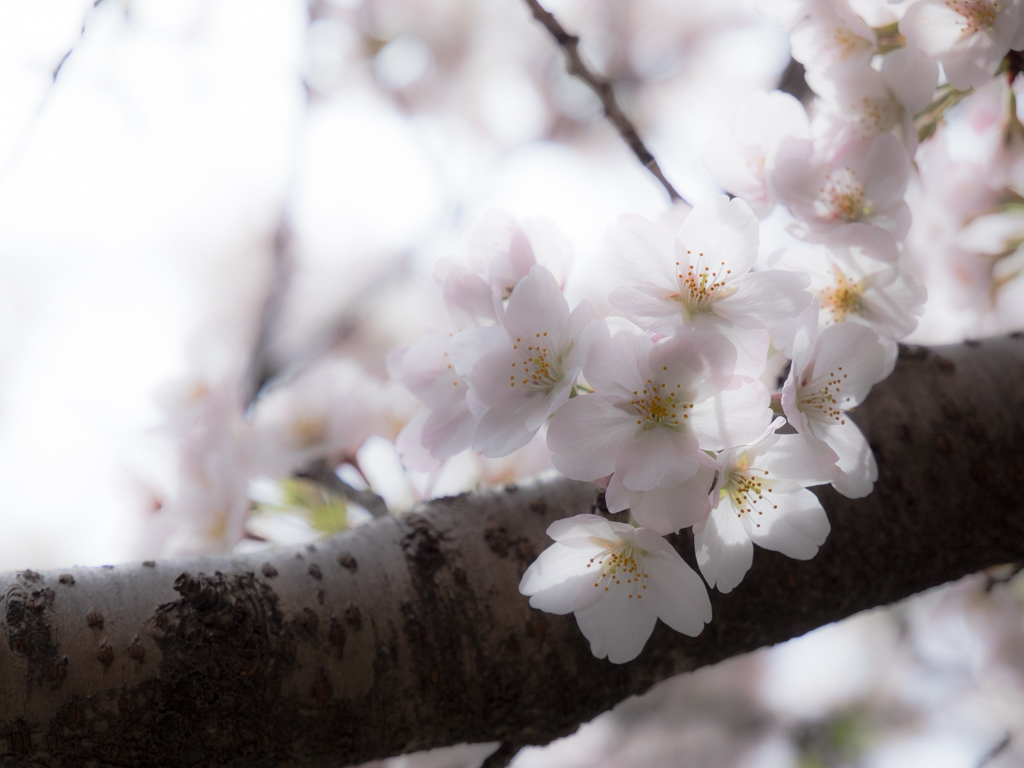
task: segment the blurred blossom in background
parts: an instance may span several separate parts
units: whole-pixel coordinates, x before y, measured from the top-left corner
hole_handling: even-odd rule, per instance
[[[473,256],[467,228],[475,218],[500,208],[534,229],[554,225],[567,242],[559,265],[571,304],[588,298],[603,315],[617,275],[604,248],[604,229],[622,212],[671,216],[666,195],[605,120],[597,97],[566,73],[562,55],[519,0],[91,0],[5,0],[0,6],[0,460],[5,498],[0,568],[88,565],[300,542],[371,519],[369,511],[294,475],[316,458],[329,457],[351,489],[374,492],[399,512],[426,498],[503,483],[551,468],[542,438],[500,461],[462,453],[436,473],[404,470],[393,442],[417,406],[406,390],[388,379],[388,353],[447,323],[434,273],[439,258]],[[998,572],[963,582],[662,685],[590,723],[569,739],[519,754],[516,767],[839,766],[973,768],[1024,765],[1024,583]],[[584,58],[616,84],[616,94],[674,186],[690,201],[720,191],[700,159],[705,144],[732,129],[739,102],[753,90],[775,88],[791,54],[778,20],[758,14],[753,0],[548,0],[546,7],[581,38]],[[909,196],[915,219],[907,254],[932,293],[916,341],[937,343],[1024,326],[1013,280],[1021,266],[1001,251],[1017,223],[985,220],[1015,184],[977,178],[999,147],[999,82],[951,112],[949,126],[927,147],[933,175],[916,179]],[[389,767],[478,766],[495,745],[476,745],[384,761]],[[785,239],[782,224],[761,244],[766,254]]]

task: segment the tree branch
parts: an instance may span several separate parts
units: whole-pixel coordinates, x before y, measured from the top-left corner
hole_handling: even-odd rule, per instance
[[[548,31],[563,50],[566,59],[567,71],[587,84],[600,100],[603,106],[605,116],[612,124],[643,166],[647,168],[663,186],[673,202],[686,202],[664,175],[655,158],[642,141],[634,125],[616,101],[612,84],[606,79],[592,72],[582,60],[579,50],[579,38],[568,33],[554,16],[540,5],[539,0],[525,0],[533,15]]]
[[[697,639],[684,637],[659,624],[640,658],[621,667],[594,658],[571,616],[553,616],[532,610],[516,588],[523,571],[549,542],[543,531],[555,519],[598,509],[593,487],[564,479],[436,501],[402,517],[388,517],[310,546],[208,560],[0,576],[0,680],[0,765],[191,766],[334,766],[461,742],[546,743],[662,679],[796,636],[817,627],[997,564],[1024,560],[1024,519],[1019,488],[1024,470],[1024,337],[1009,337],[936,350],[906,349],[893,373],[855,414],[876,453],[881,473],[873,495],[849,501],[827,488],[818,490],[833,528],[818,557],[803,563],[760,549],[744,582],[728,596],[713,592],[714,620]],[[692,539],[685,533],[675,543],[692,563]]]

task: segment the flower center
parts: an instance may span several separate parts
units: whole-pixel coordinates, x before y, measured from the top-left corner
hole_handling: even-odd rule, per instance
[[[994,25],[999,8],[999,3],[994,3],[987,0],[947,0],[946,6],[960,16],[959,24],[963,32],[969,35]]]
[[[720,497],[729,496],[738,518],[746,514],[750,515],[756,527],[761,527],[755,516],[763,515],[764,508],[777,509],[777,505],[772,503],[771,498],[765,498],[765,493],[772,493],[771,481],[767,477],[769,471],[750,466],[747,454],[743,454],[737,462],[730,468],[728,479],[720,491]]]
[[[735,292],[738,288],[726,284],[727,276],[731,274],[731,270],[726,268],[725,262],[720,262],[713,272],[711,267],[702,264],[704,253],[699,253],[697,263],[688,265],[684,273],[680,262],[676,261],[677,276],[680,291],[669,298],[678,302],[687,318],[691,318],[698,314],[712,311],[711,307],[715,299],[725,297]],[[686,254],[692,254],[689,249]]]
[[[629,401],[639,417],[636,423],[645,432],[660,426],[680,432],[683,428],[680,419],[684,420],[688,419],[687,411],[693,408],[693,404],[684,402],[680,384],[676,384],[676,391],[667,390],[667,383],[656,384],[649,378],[644,389],[633,391],[634,398]]]
[[[826,174],[824,185],[819,190],[819,200],[825,209],[824,214],[828,219],[842,219],[846,221],[855,221],[868,212],[864,204],[864,195],[863,190],[850,167]]]
[[[832,313],[833,322],[838,323],[844,321],[849,314],[857,314],[861,308],[861,297],[865,289],[864,281],[854,283],[836,266],[834,267],[835,281],[834,285],[821,291],[819,295],[819,303],[822,308]]]
[[[536,332],[533,344],[527,345],[523,353],[526,358],[519,363],[514,362],[510,365],[514,370],[510,377],[510,387],[522,387],[532,391],[549,392],[562,378],[560,362],[546,344],[548,331]],[[519,351],[522,347],[522,337],[517,337],[512,349]]]
[[[845,424],[844,411],[839,405],[839,398],[844,380],[848,377],[840,365],[836,371],[830,373],[824,382],[815,387],[808,386],[806,379],[801,382],[801,390],[798,396],[798,406],[799,410],[815,420],[820,422]]]
[[[642,592],[647,589],[648,574],[644,560],[647,551],[628,541],[612,541],[591,537],[591,541],[604,548],[603,552],[590,559],[587,568],[596,570],[593,586],[606,592],[623,586],[627,589],[629,598],[642,599]]]

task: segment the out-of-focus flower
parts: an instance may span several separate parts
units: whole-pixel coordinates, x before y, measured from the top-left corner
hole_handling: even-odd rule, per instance
[[[1016,0],[921,0],[911,5],[899,23],[899,31],[905,36],[908,46],[916,48],[941,63],[948,82],[959,90],[983,86],[996,72],[1004,56],[1023,42],[1020,38],[1021,4]]]

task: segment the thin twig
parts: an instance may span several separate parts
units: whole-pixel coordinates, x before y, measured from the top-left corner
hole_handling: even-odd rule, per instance
[[[272,354],[272,346],[286,295],[290,286],[294,265],[291,251],[292,234],[285,211],[274,235],[272,262],[272,272],[261,312],[257,337],[249,362],[249,369],[243,379],[248,390],[246,397],[247,405],[252,405],[267,384],[277,376],[279,371]]]
[[[295,473],[297,477],[309,479],[329,489],[351,501],[363,507],[375,517],[384,517],[388,515],[389,511],[385,500],[371,490],[358,490],[339,478],[330,465],[325,461],[321,459],[312,463],[306,468]]]
[[[976,768],[983,768],[988,765],[1007,749],[1010,745],[1012,740],[1011,734],[1007,733],[1004,738],[991,749],[983,758]]]
[[[485,760],[480,768],[506,768],[520,750],[520,746],[507,742],[503,742],[500,747]]]
[[[579,38],[567,32],[553,15],[541,6],[537,0],[524,0],[537,20],[542,23],[563,50],[567,61],[567,71],[587,84],[600,99],[606,117],[613,125],[641,163],[652,173],[665,189],[673,202],[686,202],[664,175],[655,158],[642,141],[634,125],[617,103],[611,83],[606,79],[592,72],[582,60],[579,50]]]

